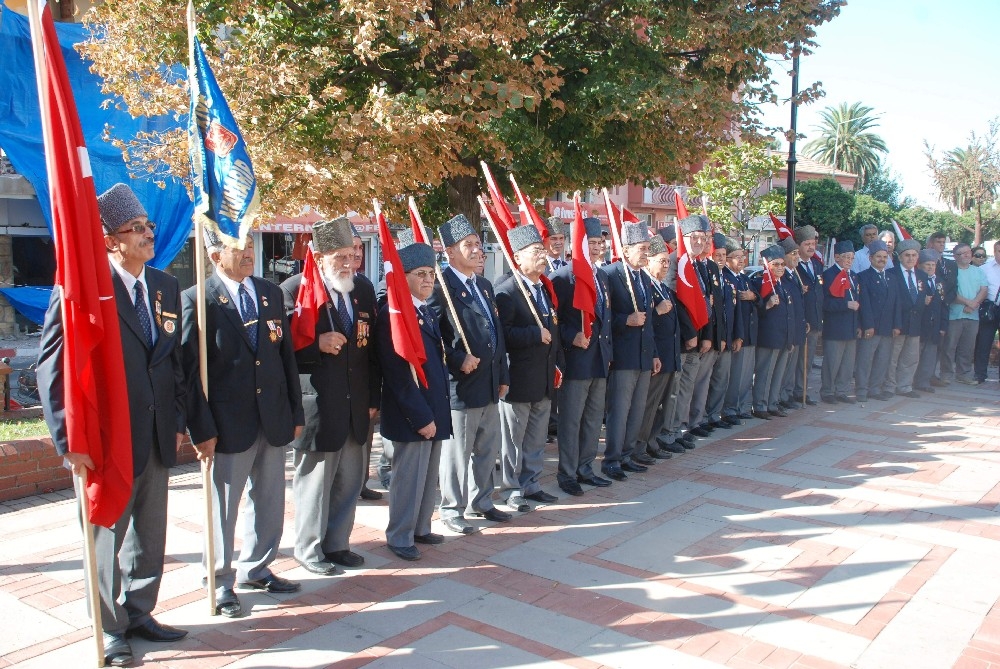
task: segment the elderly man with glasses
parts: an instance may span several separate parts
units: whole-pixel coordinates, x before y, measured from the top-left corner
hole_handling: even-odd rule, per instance
[[[971,264],[972,252],[970,245],[966,243],[959,243],[953,249],[953,254],[957,268],[954,286],[954,296],[951,302],[944,354],[947,364],[942,363],[942,377],[953,375],[955,381],[968,385],[976,385],[980,382],[974,377],[973,360],[976,337],[979,331],[980,307],[988,296],[989,285],[986,275],[981,268]]]

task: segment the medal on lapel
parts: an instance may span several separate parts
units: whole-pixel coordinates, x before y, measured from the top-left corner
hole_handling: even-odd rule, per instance
[[[277,326],[273,320],[268,320],[267,322],[269,330],[269,338],[272,343],[277,342],[279,335],[279,326]]]
[[[268,301],[266,297],[262,296],[261,298],[262,306],[267,307],[268,305]]]
[[[161,303],[162,297],[162,292],[157,290],[156,297],[154,304],[154,308],[155,320],[157,327],[162,327],[162,307]]]
[[[227,296],[223,295],[218,295],[218,300],[221,304],[225,305],[229,303],[229,300]]]
[[[361,320],[359,319],[356,324],[357,338],[357,347],[362,348],[368,344],[369,330],[369,325],[367,321]]]
[[[177,315],[169,312],[162,312],[163,321],[162,328],[166,334],[172,335],[176,332]],[[157,317],[159,323],[159,313]],[[157,307],[159,308],[159,303],[157,303]]]

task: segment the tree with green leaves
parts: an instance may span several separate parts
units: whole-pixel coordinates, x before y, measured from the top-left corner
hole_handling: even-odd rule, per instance
[[[695,174],[693,194],[707,199],[709,218],[725,231],[746,229],[748,223],[753,217],[784,209],[784,199],[765,186],[783,164],[783,156],[772,151],[764,145],[750,142],[731,142],[718,147],[707,157],[701,170]]]
[[[880,167],[882,155],[888,152],[884,140],[871,130],[880,124],[872,113],[874,109],[859,102],[828,107],[819,113],[823,123],[816,127],[818,136],[806,143],[802,151],[809,157],[844,171],[858,174],[858,185],[863,185],[871,174],[876,173]]]
[[[669,4],[655,0],[463,0],[348,2],[309,0],[263,0],[251,3],[211,1],[197,3],[199,36],[249,145],[267,211],[294,211],[307,204],[328,212],[367,208],[376,196],[398,215],[406,210],[401,196],[443,190],[452,208],[478,221],[479,160],[495,165],[500,183],[511,169],[529,195],[661,178],[683,180],[689,167],[703,159],[707,143],[729,131],[759,128],[758,102],[776,99],[769,61],[789,56],[794,44],[812,47],[815,27],[837,15],[843,0],[786,0],[748,5],[717,0]],[[84,50],[110,91],[119,94],[134,114],[187,112],[185,80],[166,64],[187,62],[184,0],[104,0],[87,15],[95,32]],[[131,158],[166,162],[176,174],[187,174],[184,130],[149,137],[143,146],[125,147]]]
[[[854,200],[854,206],[848,219],[849,229],[857,230],[866,225],[874,225],[880,230],[892,230],[892,221],[896,212],[887,204],[865,194],[856,194]],[[837,238],[848,238],[843,235]]]
[[[973,237],[970,224],[972,220],[948,211],[935,211],[922,206],[913,206],[902,209],[895,214],[896,219],[912,236],[923,244],[932,232],[943,232],[953,241],[960,241],[972,243]]]
[[[906,197],[901,198],[903,191],[903,185],[899,179],[885,163],[880,163],[876,171],[868,175],[866,181],[855,191],[857,195],[868,195],[878,201],[887,204],[894,212],[914,205],[912,198]]]
[[[945,152],[940,160],[936,158],[934,149],[925,140],[925,153],[940,199],[957,213],[973,212],[976,217],[971,229],[973,235],[973,245],[979,245],[984,237],[984,225],[992,222],[989,217],[992,207],[1000,193],[1000,152],[997,145],[1000,132],[1000,120],[993,120],[986,135],[979,136],[971,132],[968,147],[959,147]]]
[[[823,238],[834,237],[840,240],[856,238],[857,234],[852,235],[850,216],[854,210],[855,200],[854,194],[846,190],[835,180],[830,177],[819,180],[802,181],[796,184],[797,194],[801,199],[797,200],[796,213],[797,223],[813,225]]]

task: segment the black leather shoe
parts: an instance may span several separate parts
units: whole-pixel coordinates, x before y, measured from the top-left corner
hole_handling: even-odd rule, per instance
[[[920,393],[913,390],[906,392],[898,392],[895,394],[902,396],[913,398],[917,398],[921,397]]]
[[[343,550],[326,553],[327,560],[339,565],[350,568],[357,568],[364,565],[364,557],[349,550]]]
[[[676,443],[680,444],[683,448],[687,450],[691,450],[695,448],[695,438],[686,433],[679,437]]]
[[[273,574],[270,574],[260,579],[238,583],[237,586],[244,589],[263,590],[270,593],[286,594],[296,592],[300,590],[300,584],[296,582],[288,580]]]
[[[644,472],[648,471],[648,467],[632,462],[626,461],[621,462],[621,470],[625,472],[638,473]]]
[[[765,420],[770,420],[771,418],[768,412],[764,411],[760,411],[754,410],[752,413],[753,417],[758,419]]]
[[[739,413],[738,417],[743,420],[749,420],[753,418],[754,417],[752,413],[753,412],[745,412],[740,414]]]
[[[711,423],[707,422],[700,425],[697,427],[711,434],[716,428]]]
[[[120,667],[130,666],[134,660],[132,650],[124,635],[103,633],[103,640],[105,660],[105,665]]]
[[[337,567],[329,561],[311,561],[309,562],[300,562],[301,566],[311,573],[323,576],[333,575],[337,573]]]
[[[685,452],[685,449],[682,443],[676,442],[671,442],[673,443],[665,444],[661,443],[659,444],[661,451],[665,451],[669,452],[673,454],[681,454]]]
[[[732,415],[734,416],[724,416],[720,419],[725,422],[731,426],[737,426],[742,425],[742,420],[738,416]]]
[[[462,517],[448,517],[443,519],[442,518],[442,523],[451,531],[462,534],[472,534],[477,530]]]
[[[687,435],[688,434],[703,438],[710,436],[710,433],[699,426],[688,431]]]
[[[542,490],[523,496],[527,499],[541,503],[552,503],[557,501],[558,497],[557,497]]]
[[[532,509],[524,497],[520,495],[511,495],[506,502],[507,506],[519,512],[528,512]]]
[[[671,455],[670,453],[664,450],[658,448],[654,451],[649,449],[646,450],[646,455],[651,458],[656,459],[670,459]]]
[[[929,386],[926,386],[922,387],[916,387],[915,390],[926,393],[932,394],[936,392],[935,389]]]
[[[127,631],[126,636],[136,636],[143,639],[154,642],[172,642],[177,641],[187,636],[188,631],[159,623],[154,618],[150,617],[146,622],[131,628]]]
[[[578,482],[567,482],[565,483],[559,483],[559,488],[565,493],[572,496],[584,496],[584,491]]]
[[[404,560],[411,561],[415,561],[420,559],[421,555],[418,549],[414,546],[403,547],[388,545],[388,548],[398,557]]]
[[[837,402],[848,404],[854,404],[858,401],[849,396],[845,395],[837,395],[835,398]]]
[[[233,618],[239,617],[242,613],[242,607],[240,601],[237,596],[231,588],[221,587],[216,590],[216,612],[224,617]]]
[[[811,406],[815,406],[817,405],[817,401],[813,399],[807,397],[806,401],[806,405]]]
[[[623,481],[627,480],[627,476],[621,468],[617,467],[611,468],[602,469],[602,473],[611,479],[618,481]]]
[[[732,425],[726,421],[720,420],[718,421],[714,421],[711,425],[716,429],[732,429]]]
[[[593,474],[591,477],[577,477],[577,483],[584,483],[596,487],[608,487],[612,485],[612,481]]]
[[[875,399],[882,401],[887,401],[893,398],[895,394],[885,391],[874,396]]]
[[[360,498],[364,500],[373,501],[380,500],[384,497],[382,493],[378,491],[372,490],[365,485],[360,492]]]
[[[821,400],[823,403],[830,404],[836,404],[838,400],[833,396],[821,396]]]
[[[656,464],[656,460],[642,452],[633,452],[630,457],[630,459],[633,463],[648,467]]]
[[[802,403],[797,401],[787,401],[783,403],[783,407],[787,410],[798,410],[803,408]]]
[[[494,522],[507,522],[511,520],[512,516],[511,514],[500,510],[494,507],[483,512],[474,512],[472,515]]]
[[[768,412],[770,416],[775,417],[786,417],[789,415],[785,411],[780,408],[776,410],[769,410]]]
[[[428,533],[421,535],[414,535],[414,542],[427,545],[436,545],[443,544],[445,540],[443,536],[435,533]]]

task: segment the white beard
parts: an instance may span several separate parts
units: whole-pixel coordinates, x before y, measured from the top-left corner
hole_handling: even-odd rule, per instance
[[[354,278],[352,274],[346,277],[331,276],[324,271],[324,278],[330,287],[337,292],[347,295],[354,290]]]

